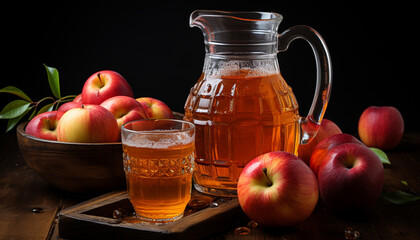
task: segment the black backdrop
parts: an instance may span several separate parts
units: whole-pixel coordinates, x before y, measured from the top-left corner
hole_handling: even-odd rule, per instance
[[[34,100],[51,95],[42,63],[58,68],[60,75],[62,95],[79,94],[85,80],[96,71],[110,69],[121,73],[131,85],[136,97],[149,96],[163,100],[175,111],[182,112],[187,95],[201,73],[204,57],[203,37],[199,29],[189,27],[189,14],[196,9],[243,10],[274,11],[282,14],[284,19],[278,31],[281,32],[293,25],[308,25],[316,29],[326,41],[332,58],[333,68],[333,87],[330,102],[325,117],[335,121],[345,132],[356,133],[358,118],[365,108],[372,105],[381,106],[391,105],[399,108],[405,120],[406,131],[420,131],[417,120],[419,110],[418,89],[418,20],[414,13],[415,7],[393,2],[379,5],[351,2],[332,5],[324,3],[293,3],[281,1],[257,2],[253,5],[243,3],[196,2],[191,4],[136,1],[90,4],[67,1],[52,3],[41,2],[26,4],[14,2],[2,8],[1,20],[2,76],[0,80],[0,88],[11,85],[21,88]],[[310,47],[301,39],[292,43],[287,52],[278,54],[282,74],[292,88],[299,102],[301,115],[306,115],[313,97],[315,82],[315,61]],[[0,109],[17,97],[0,93]],[[7,121],[0,119],[0,132],[5,130]]]

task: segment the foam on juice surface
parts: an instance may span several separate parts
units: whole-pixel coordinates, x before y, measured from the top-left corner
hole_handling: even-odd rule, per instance
[[[189,143],[193,142],[194,138],[187,132],[179,132],[175,130],[171,131],[171,130],[156,130],[147,132],[151,133],[159,133],[157,134],[153,134],[139,135],[135,134],[127,136],[124,140],[124,144],[129,146],[141,148],[145,148],[164,149],[169,148],[173,146],[189,144]]]
[[[210,68],[206,73],[213,78],[217,78],[231,76],[237,76],[239,71],[245,73],[246,71],[246,77],[255,77],[268,76],[274,74],[278,71],[276,67],[269,62],[265,61],[254,61],[251,67],[248,63],[250,62],[237,60],[239,61],[231,60],[233,61],[221,62],[219,63],[217,68]]]

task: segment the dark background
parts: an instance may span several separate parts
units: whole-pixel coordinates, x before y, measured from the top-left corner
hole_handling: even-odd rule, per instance
[[[284,19],[279,28],[279,33],[294,25],[309,25],[318,31],[327,43],[331,55],[333,68],[333,87],[330,102],[325,117],[335,121],[344,132],[356,133],[358,120],[363,110],[369,106],[394,106],[400,110],[405,120],[406,131],[420,131],[417,120],[419,110],[418,77],[418,18],[415,14],[415,6],[392,1],[377,6],[371,3],[341,2],[335,4],[275,1],[256,1],[253,5],[242,2],[235,3],[199,1],[188,4],[176,2],[171,3],[138,1],[127,1],[116,3],[88,3],[70,2],[41,2],[26,4],[15,2],[1,9],[2,73],[0,88],[11,85],[20,88],[34,100],[51,95],[43,63],[58,68],[60,75],[62,96],[80,93],[86,79],[95,72],[106,69],[115,70],[124,76],[132,87],[136,97],[148,96],[164,100],[174,111],[183,112],[183,106],[190,89],[196,82],[201,72],[204,59],[203,37],[199,28],[189,28],[189,14],[196,9],[243,10],[274,11],[282,14]],[[282,75],[293,89],[299,103],[301,115],[306,115],[313,97],[315,82],[315,62],[311,48],[302,40],[296,40],[290,45],[289,50],[278,55]],[[8,102],[18,98],[12,95],[0,93],[0,108],[4,107]],[[7,120],[0,120],[0,132],[6,129]]]

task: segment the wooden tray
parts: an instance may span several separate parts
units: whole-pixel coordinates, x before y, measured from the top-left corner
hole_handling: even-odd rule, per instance
[[[144,239],[201,239],[217,233],[225,231],[247,220],[247,219],[240,206],[237,198],[216,197],[203,194],[194,190],[192,194],[192,199],[199,200],[209,200],[210,204],[202,206],[194,206],[194,204],[189,204],[186,209],[182,218],[174,222],[163,225],[153,225],[142,222],[133,216],[129,216],[121,219],[113,218],[113,212],[118,209],[123,212],[130,213],[129,215],[134,212],[133,208],[128,198],[126,191],[118,191],[109,193],[60,211],[58,217],[58,221],[59,237],[71,239],[75,238],[80,239],[132,239],[137,237]]]

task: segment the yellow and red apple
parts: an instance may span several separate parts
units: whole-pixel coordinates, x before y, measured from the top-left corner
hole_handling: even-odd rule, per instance
[[[122,125],[128,122],[141,119],[147,119],[146,113],[142,105],[135,99],[131,97],[123,96],[117,96],[107,99],[99,105],[111,112],[116,119],[118,124],[120,130]]]
[[[80,108],[74,108],[69,110],[62,115],[57,127],[57,140],[65,142],[93,143],[96,142],[114,142],[118,141],[120,133],[116,119],[108,110],[98,105],[84,105]]]
[[[402,139],[404,131],[404,121],[402,116],[398,109],[392,106],[380,107],[371,106],[364,110],[364,111],[360,117],[358,125],[358,132],[361,140],[369,147],[373,147],[381,149],[386,150],[394,148],[399,144]]]
[[[108,70],[105,70],[92,74],[86,81],[83,87],[82,96],[81,96],[83,104],[101,104],[105,100],[111,97],[121,95],[125,96],[134,97],[133,92],[130,86],[124,77],[118,73],[114,71]]]
[[[314,139],[310,142],[306,144],[299,145],[298,150],[298,155],[300,159],[301,159],[308,165],[310,164],[310,160],[313,150],[318,143],[324,139],[329,137],[333,135],[342,133],[341,129],[332,121],[324,118],[321,123],[321,125]]]
[[[57,140],[57,125],[64,112],[58,111],[52,111],[48,112],[45,112],[38,115],[33,118],[27,125],[25,129],[26,132],[31,135],[40,138],[50,140]]]
[[[136,99],[143,107],[145,110],[148,117],[148,118],[153,119],[167,119],[174,118],[173,114],[170,108],[162,101],[154,98],[148,97],[142,97]]]
[[[290,226],[302,221],[311,215],[318,201],[318,184],[315,176],[309,167],[295,155],[285,152],[271,152],[259,156],[250,161],[245,167],[241,173],[239,178],[237,187],[239,203],[246,215],[253,220],[264,226],[277,227],[281,227]]]

